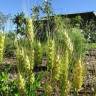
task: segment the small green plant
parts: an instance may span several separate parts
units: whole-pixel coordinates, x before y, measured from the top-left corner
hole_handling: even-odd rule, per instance
[[[8,77],[7,73],[1,72],[0,75],[0,95],[4,95],[8,94]]]
[[[15,79],[13,80],[9,80],[9,75],[6,70],[5,70],[1,72],[0,75],[0,95],[3,96],[14,96],[12,95],[17,96],[19,96],[18,92],[19,93],[18,91],[17,84],[16,85],[17,81]],[[5,73],[5,71],[6,71],[6,72]]]

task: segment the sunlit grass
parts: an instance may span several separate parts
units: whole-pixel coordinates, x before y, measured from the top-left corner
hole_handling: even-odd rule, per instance
[[[85,44],[86,46],[86,48],[87,50],[92,49],[96,49],[96,43],[89,43]]]

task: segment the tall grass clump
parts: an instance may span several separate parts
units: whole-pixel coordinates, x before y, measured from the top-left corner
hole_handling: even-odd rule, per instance
[[[84,62],[83,61],[85,48],[84,45],[85,47],[84,41],[85,43],[85,40],[83,36],[80,32],[80,29],[73,28],[72,31],[71,37],[72,35],[71,39],[72,37],[73,39],[72,38],[74,46],[74,51],[72,52],[74,52],[72,56],[73,60],[72,58],[73,62],[72,61],[73,70],[72,68],[73,72],[73,81],[72,79],[73,83],[72,81],[74,92],[74,94],[77,96],[79,90],[82,86],[83,82],[84,70]]]
[[[49,76],[50,79],[48,79],[47,86],[50,86],[51,91],[49,92],[52,96],[52,92],[53,94],[55,89],[56,92],[58,90],[55,88],[59,87],[60,94],[58,95],[63,96],[67,96],[68,92],[68,87],[69,79],[68,81],[69,69],[69,65],[70,61],[69,59],[69,55],[72,55],[73,49],[73,45],[71,41],[71,39],[68,34],[68,30],[64,29],[66,28],[64,24],[64,21],[63,23],[61,18],[56,18],[55,23],[55,27],[56,27],[53,38],[49,36],[48,35],[47,46],[48,46],[47,50],[48,62],[48,66],[47,64],[48,68],[47,68],[48,70],[50,75]],[[61,84],[58,84],[59,83]]]
[[[56,50],[56,44],[55,39],[49,36],[48,35],[47,42],[46,54],[47,56],[47,73],[48,71],[47,77],[47,81],[45,85],[45,94],[48,96],[52,96],[53,93],[54,95],[57,90],[57,85],[58,87],[57,83],[60,78],[60,55]]]
[[[31,96],[32,88],[32,84],[33,84],[35,79],[33,71],[34,65],[34,34],[33,27],[33,23],[32,19],[27,19],[26,22],[26,30],[27,34],[28,42],[30,46],[28,47],[31,47],[26,50],[28,50],[28,54],[30,62],[30,69],[28,74],[29,74],[28,82],[27,83],[29,82],[29,96]]]
[[[60,57],[61,58],[57,61],[59,62],[58,65],[59,71],[57,70],[59,76],[59,80],[58,78],[60,85],[59,84],[60,90],[60,96],[66,96],[68,92],[67,91],[68,87],[67,89],[68,83],[67,85],[68,81],[68,74],[69,66],[68,68],[69,64],[69,53],[72,53],[73,49],[73,46],[71,41],[68,35],[68,33],[66,29],[65,28],[64,21],[63,23],[61,17],[56,17],[55,20],[55,29],[56,33],[54,39],[55,37],[56,45],[57,49],[56,47],[58,53]]]
[[[26,31],[26,38],[24,38],[22,39],[25,40],[23,41],[24,43],[22,44],[22,43],[20,40],[23,38],[20,38],[16,38],[19,36],[16,36],[16,37],[15,43],[16,47],[17,52],[16,50],[17,63],[18,75],[18,80],[19,88],[21,96],[22,96],[22,94],[25,96],[27,96],[25,95],[31,96],[32,89],[31,87],[34,82],[35,79],[33,71],[34,65],[34,37],[33,30],[32,19],[26,19],[26,27],[25,25],[26,29],[25,27]],[[26,43],[24,44],[29,46],[24,46],[23,44]],[[27,42],[24,42],[24,41],[26,41]]]
[[[57,51],[58,49],[61,57],[61,64],[59,65],[61,68],[60,77],[59,81],[60,79],[60,92],[61,96],[66,96],[70,93],[67,92],[69,92],[71,88],[75,89],[74,91],[75,93],[79,91],[78,90],[81,88],[83,81],[83,60],[84,44],[84,38],[82,34],[80,33],[80,29],[76,29],[71,27],[70,23],[68,23],[66,18],[64,19],[61,18],[63,17],[56,17],[55,22],[56,30],[55,28],[56,35],[55,33],[55,37],[57,44],[56,42],[57,47]],[[69,86],[69,82],[72,86],[73,87],[68,88]],[[74,76],[71,78],[69,77]]]

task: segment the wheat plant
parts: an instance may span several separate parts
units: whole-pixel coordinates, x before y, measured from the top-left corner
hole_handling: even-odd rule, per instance
[[[2,32],[0,32],[0,65],[2,63],[4,50],[5,38],[5,34]]]

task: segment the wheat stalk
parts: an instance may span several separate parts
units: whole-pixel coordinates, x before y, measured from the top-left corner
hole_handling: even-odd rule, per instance
[[[1,33],[0,36],[0,63],[2,63],[3,57],[4,45],[5,41],[5,37],[4,33]]]

